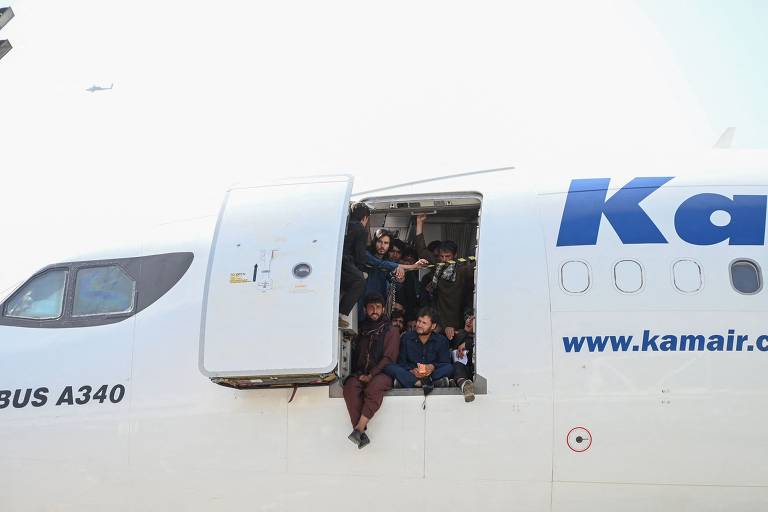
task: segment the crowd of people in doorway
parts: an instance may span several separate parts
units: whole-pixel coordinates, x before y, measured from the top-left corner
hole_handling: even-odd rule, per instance
[[[458,248],[456,243],[450,240],[425,243],[424,225],[428,217],[425,213],[416,216],[416,237],[412,247],[383,228],[369,236],[370,209],[363,203],[355,203],[351,207],[343,251],[339,324],[343,328],[349,328],[352,323],[350,316],[355,304],[359,305],[359,325],[352,343],[351,371],[343,384],[343,392],[353,429],[348,438],[361,449],[371,442],[366,430],[369,421],[380,407],[385,393],[394,387],[421,388],[425,396],[435,387],[458,386],[467,402],[474,401],[473,364],[474,338],[474,313],[472,309],[474,285],[473,266],[457,262]],[[421,279],[415,270],[430,269]]]

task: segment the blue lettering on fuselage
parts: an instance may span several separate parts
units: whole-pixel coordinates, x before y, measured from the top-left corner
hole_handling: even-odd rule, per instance
[[[623,244],[666,244],[667,240],[639,203],[672,179],[672,177],[639,177],[632,180],[606,200],[610,178],[572,179],[564,208],[556,246],[596,245],[602,217],[607,219]],[[712,193],[696,194],[685,200],[677,209],[674,216],[674,225],[678,235],[683,240],[694,245],[712,245],[728,240],[729,245],[763,245],[765,236],[767,199],[765,195],[736,195],[732,198]],[[711,214],[717,211],[727,212],[730,217],[728,224],[719,226],[712,223]]]

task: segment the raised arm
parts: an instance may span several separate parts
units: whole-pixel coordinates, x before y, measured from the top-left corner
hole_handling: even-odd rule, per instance
[[[415,248],[419,257],[426,260],[430,263],[434,263],[435,259],[433,253],[427,249],[425,240],[423,234],[423,227],[427,218],[427,214],[420,214],[416,216],[416,231]]]
[[[383,260],[378,258],[369,252],[367,250],[367,263],[371,266],[389,271],[393,271],[397,269],[400,265],[398,263],[386,260]]]
[[[415,270],[424,267],[429,263],[424,260],[420,260],[413,264],[409,265],[399,264],[399,263],[387,260],[383,260],[378,258],[369,252],[366,252],[367,256],[367,264],[373,267],[391,272],[394,271],[398,271],[400,275],[403,271]],[[401,275],[397,276],[401,278]]]

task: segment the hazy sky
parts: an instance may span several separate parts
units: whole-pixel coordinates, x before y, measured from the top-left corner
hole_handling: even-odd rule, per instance
[[[690,92],[700,103],[714,129],[730,126],[738,127],[733,147],[768,149],[768,69],[765,64],[768,60],[768,2],[761,0],[645,0],[637,4],[649,17],[664,39],[669,51],[690,87]]]
[[[92,247],[124,240],[157,221],[216,213],[226,187],[235,182],[255,182],[266,177],[342,172],[355,174],[361,188],[431,175],[513,165],[537,155],[571,152],[597,153],[609,148],[710,147],[727,126],[737,125],[736,147],[768,147],[766,82],[768,3],[737,1],[568,2],[362,1],[297,2],[186,1],[12,0],[16,18],[1,32],[15,47],[0,63],[0,137],[3,184],[0,195],[4,241],[0,269],[0,292],[45,264],[69,258]],[[115,90],[91,94],[85,88],[112,83]]]

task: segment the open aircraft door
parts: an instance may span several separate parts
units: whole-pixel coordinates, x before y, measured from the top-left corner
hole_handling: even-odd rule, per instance
[[[339,351],[338,308],[341,259],[352,180],[348,175],[301,179],[272,185],[233,189],[228,192],[217,223],[208,266],[202,316],[199,364],[201,372],[219,384],[240,388],[303,384],[322,384],[334,380]]]

